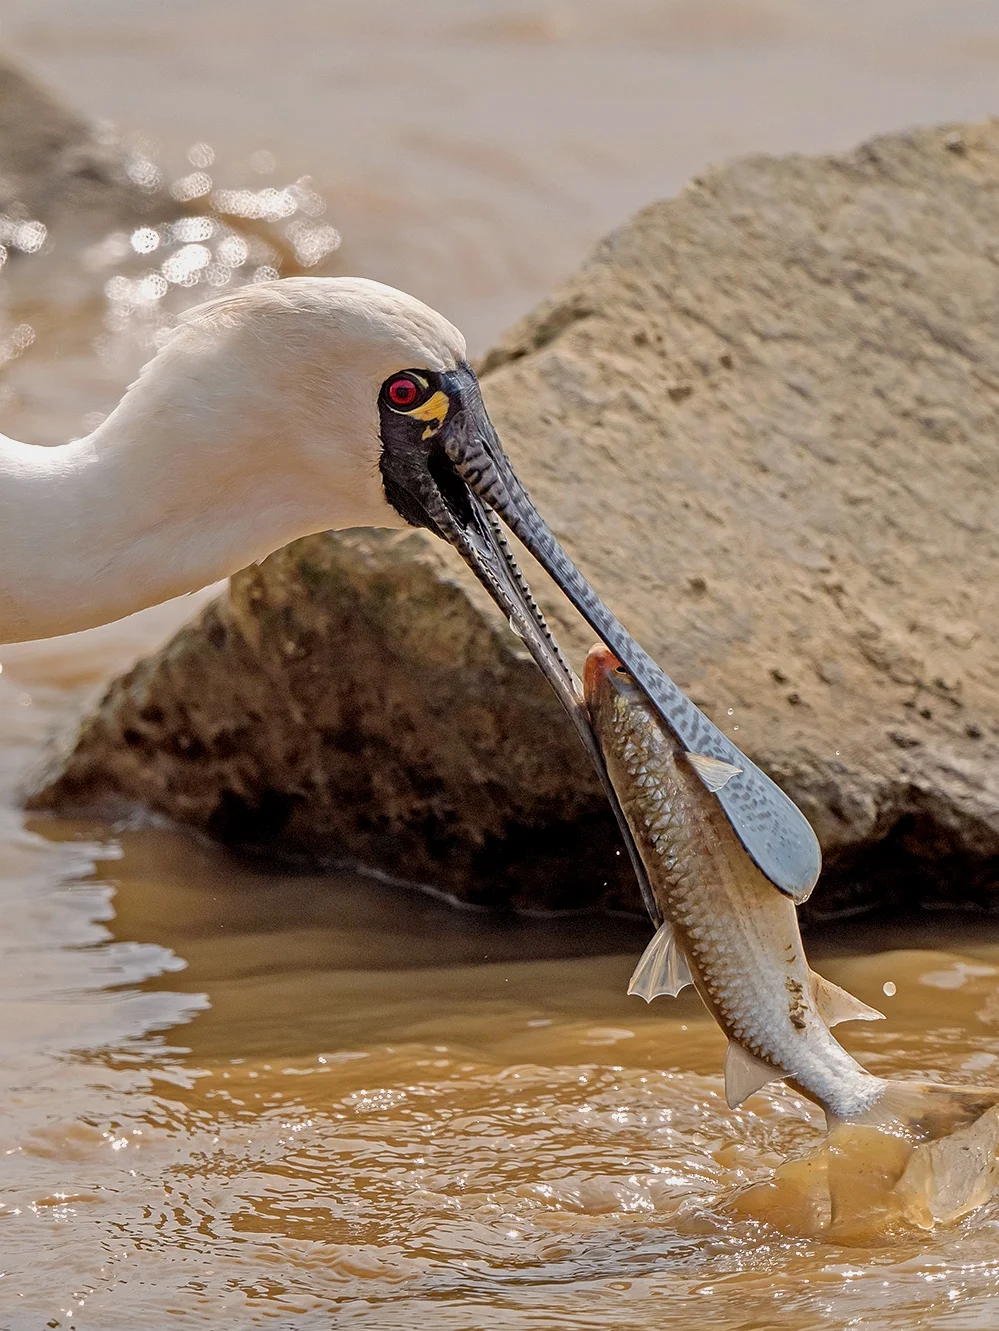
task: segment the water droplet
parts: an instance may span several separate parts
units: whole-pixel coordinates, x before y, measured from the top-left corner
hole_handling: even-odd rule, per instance
[[[247,261],[249,254],[249,248],[247,243],[242,237],[231,235],[222,240],[217,249],[218,262],[230,268],[237,268]]]
[[[170,188],[170,195],[179,202],[188,202],[206,195],[212,190],[212,179],[208,174],[202,171],[197,171],[174,181]]]
[[[193,285],[197,280],[197,274],[211,262],[211,252],[207,247],[197,244],[190,244],[184,246],[162,264],[162,275],[169,282],[180,285]]]
[[[211,238],[216,229],[216,225],[212,219],[204,216],[196,216],[178,219],[171,225],[170,232],[173,239],[182,243],[203,242]]]
[[[895,983],[891,981],[886,981],[883,986],[883,992],[887,997],[892,997],[896,994],[897,990]]]

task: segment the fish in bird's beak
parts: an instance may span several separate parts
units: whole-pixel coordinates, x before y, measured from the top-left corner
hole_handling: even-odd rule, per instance
[[[551,634],[506,541],[500,521],[524,544],[634,679],[687,751],[717,761],[703,766],[715,774],[710,785],[748,853],[774,885],[797,902],[807,899],[819,875],[822,859],[814,832],[796,805],[694,705],[631,636],[598,597],[550,531],[516,475],[484,407],[477,378],[467,363],[449,372],[410,370],[391,376],[382,387],[379,402],[382,445],[381,472],[387,499],[408,522],[435,531],[459,552],[506,615],[562,701],[600,775],[618,819],[652,917],[658,915],[591,730],[578,681]]]

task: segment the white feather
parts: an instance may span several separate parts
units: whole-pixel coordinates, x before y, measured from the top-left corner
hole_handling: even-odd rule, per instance
[[[384,379],[397,370],[418,367],[447,370],[465,358],[465,340],[442,316],[405,294],[363,279],[292,278],[243,288],[191,311],[106,420],[87,437],[56,447],[31,446],[0,436],[0,643],[47,637],[97,625],[207,585],[261,559],[294,538],[325,529],[404,525],[385,499],[379,471],[378,390]]]

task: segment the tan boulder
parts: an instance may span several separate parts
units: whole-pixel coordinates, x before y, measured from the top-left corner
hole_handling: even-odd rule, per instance
[[[999,484],[999,124],[885,136],[841,157],[751,158],[697,178],[677,199],[652,205],[607,239],[575,277],[502,340],[482,366],[487,407],[538,506],[598,590],[682,687],[799,802],[818,830],[831,872],[814,897],[815,910],[936,898],[991,903],[999,845]],[[567,725],[504,623],[446,551],[426,535],[345,534],[302,541],[234,580],[232,591],[159,655],[113,686],[34,807],[140,804],[238,843],[306,858],[350,859],[481,902],[563,906],[637,902],[600,797]],[[577,663],[592,637],[539,579],[539,599]]]

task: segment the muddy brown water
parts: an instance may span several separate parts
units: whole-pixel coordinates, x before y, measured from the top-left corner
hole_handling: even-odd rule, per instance
[[[108,676],[157,643],[197,607],[193,598],[87,635],[0,651],[0,1328],[320,1327],[561,1328],[936,1328],[969,1331],[999,1326],[999,1204],[933,1234],[874,1224],[843,1239],[790,1232],[778,1205],[734,1212],[731,1194],[823,1139],[816,1111],[780,1087],[731,1112],[721,1096],[722,1039],[691,995],[646,1007],[623,991],[648,930],[631,921],[498,919],[360,878],[266,873],[173,830],[23,819],[15,795],[46,741]],[[273,152],[275,181],[313,172],[354,268],[412,287],[464,323],[478,348],[576,262],[599,232],[716,158],[751,149],[830,148],[907,121],[983,115],[995,108],[999,3],[904,0],[659,3],[310,3],[219,5],[122,0],[7,0],[1,34],[81,108],[145,130],[177,171],[191,142],[208,139],[232,176],[253,152]],[[878,1074],[999,1082],[999,929],[991,919],[932,917],[889,925],[845,927],[811,943],[825,973],[887,1013],[885,1024],[845,1027],[843,1042]],[[120,390],[124,362],[97,355],[107,338],[97,314],[74,331],[72,374],[42,357],[23,362],[1,425],[39,440],[77,431]]]

